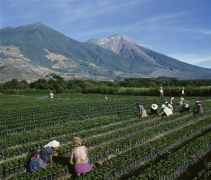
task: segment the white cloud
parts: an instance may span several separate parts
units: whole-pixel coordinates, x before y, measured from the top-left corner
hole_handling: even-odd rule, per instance
[[[179,53],[176,53],[172,54],[167,55],[171,57],[172,57],[178,60],[189,63],[190,64],[195,64],[205,61],[211,60],[211,55],[209,55],[205,56],[191,53],[189,54]]]
[[[99,1],[93,1],[91,4],[90,1],[78,1],[77,3],[73,4],[69,3],[69,1],[64,2],[66,1],[59,2],[54,4],[55,7],[63,13],[64,17],[61,21],[61,23],[64,23],[73,21],[77,20],[90,18],[97,17],[104,14],[108,14],[114,12],[118,12],[118,10],[127,11],[137,7],[137,4],[141,3],[139,2],[149,1],[151,0],[147,0],[135,1],[137,0],[129,1],[122,1],[118,0],[114,1],[108,0],[101,0]]]

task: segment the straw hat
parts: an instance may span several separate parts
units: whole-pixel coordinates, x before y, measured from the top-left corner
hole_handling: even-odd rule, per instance
[[[166,102],[165,100],[165,104],[168,104],[167,100]]]
[[[152,104],[151,108],[154,110],[157,110],[158,109],[158,105],[156,104]]]
[[[201,102],[197,101],[196,100],[196,104],[199,104]]]
[[[187,108],[189,107],[189,104],[185,103],[184,102],[184,107]]]
[[[174,99],[174,97],[170,98],[173,99]]]
[[[159,88],[162,89],[162,87]]]
[[[182,98],[181,96],[180,100],[184,100],[183,96]]]
[[[161,107],[162,108],[166,108],[166,107],[163,103]]]

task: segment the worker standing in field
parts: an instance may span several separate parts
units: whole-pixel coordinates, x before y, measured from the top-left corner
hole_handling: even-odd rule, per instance
[[[139,111],[139,115],[140,117],[144,117],[147,116],[147,113],[143,106],[138,103],[136,103],[136,105]]]
[[[203,113],[203,107],[201,102],[197,101],[196,102],[195,106],[193,110],[194,114],[198,114]]]
[[[32,171],[38,170],[45,167],[49,164],[50,164],[52,168],[53,164],[53,159],[52,161],[53,156],[57,156],[59,154],[55,151],[59,148],[59,144],[61,144],[55,140],[52,141],[48,143],[48,144],[44,146],[44,149],[43,149],[39,152],[33,157],[31,159],[29,166],[29,172],[34,172]]]
[[[88,149],[84,146],[82,146],[82,143],[81,138],[77,137],[75,137],[73,138],[73,142],[75,146],[75,147],[76,148],[72,149],[70,157],[70,164],[74,165],[74,169],[77,175],[80,175],[82,173],[88,172],[92,170],[92,168],[89,164],[88,159]]]
[[[164,94],[163,89],[161,86],[159,91],[160,93],[160,97],[163,101],[163,92]]]
[[[185,93],[184,86],[182,89],[181,95],[184,99],[185,96]]]
[[[163,117],[173,115],[173,113],[171,109],[167,107],[163,104],[162,104],[161,108],[164,110],[158,115],[162,115]]]
[[[54,95],[52,92],[52,91],[50,91],[50,96],[52,102]]]

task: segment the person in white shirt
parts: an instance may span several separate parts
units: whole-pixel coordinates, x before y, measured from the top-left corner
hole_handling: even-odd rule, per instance
[[[184,86],[182,89],[182,95],[181,95],[184,99],[185,95]]]
[[[173,113],[171,109],[167,107],[163,104],[162,104],[161,108],[164,110],[158,115],[162,115],[164,118],[164,116],[168,116],[173,115]]]
[[[171,109],[173,112],[173,106],[169,103],[166,101],[165,103],[167,107]]]
[[[54,95],[50,90],[50,96],[52,102]]]

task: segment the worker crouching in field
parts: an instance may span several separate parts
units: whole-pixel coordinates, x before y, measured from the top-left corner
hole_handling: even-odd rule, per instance
[[[143,106],[138,103],[136,103],[136,105],[139,111],[139,117],[146,117],[147,115],[147,113]]]
[[[182,110],[181,108],[180,113],[187,112],[189,112],[190,108],[189,109],[189,104],[185,103],[182,105]]]
[[[162,104],[161,108],[164,110],[158,115],[162,115],[163,117],[173,115],[173,113],[171,109],[167,107],[163,104]]]
[[[193,111],[195,113],[193,114],[198,114],[203,113],[203,107],[201,102],[197,101],[196,102],[195,107]]]
[[[149,114],[152,115],[158,115],[159,113],[158,109],[158,105],[156,104],[152,104],[151,109]]]
[[[169,102],[169,104],[173,105],[174,101],[174,97],[172,97]]]
[[[173,106],[169,103],[166,101],[165,104],[167,107],[173,111]]]
[[[76,148],[72,149],[70,157],[70,164],[74,165],[74,169],[77,175],[80,175],[82,173],[88,172],[92,170],[92,167],[89,165],[88,160],[88,150],[85,146],[81,146],[82,142],[80,138],[79,137],[75,137],[74,136],[73,141],[75,145],[75,147]]]
[[[184,103],[184,98],[182,96],[179,101],[178,105],[183,105]]]
[[[58,148],[60,143],[55,140],[52,141],[48,143],[48,144],[44,146],[44,149],[39,152],[33,157],[31,159],[29,166],[29,172],[33,172],[33,171],[43,168],[49,164],[52,166],[53,166],[53,162],[52,158],[53,156],[57,156],[59,154],[55,152]]]

